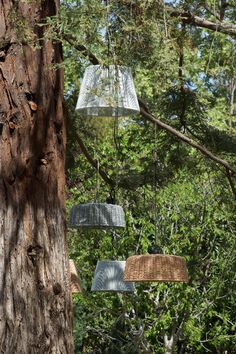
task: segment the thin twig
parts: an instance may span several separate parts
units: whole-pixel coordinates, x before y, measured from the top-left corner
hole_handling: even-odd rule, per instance
[[[230,186],[236,200],[236,189],[234,183],[232,179],[231,174],[229,170],[229,169],[226,168],[226,175],[229,182]]]

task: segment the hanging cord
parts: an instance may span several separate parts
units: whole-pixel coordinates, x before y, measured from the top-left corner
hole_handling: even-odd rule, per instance
[[[117,183],[119,164],[119,158],[120,146],[118,138],[119,124],[119,119],[118,110],[119,100],[118,83],[119,77],[118,79],[119,72],[118,74],[118,69],[119,68],[115,67],[115,78],[114,83],[115,87],[114,88],[114,93],[116,101],[115,115],[114,119],[113,132],[113,137],[115,148],[115,163],[114,174],[115,188],[114,186],[113,191],[114,199],[116,194],[115,189],[116,188],[118,183]]]
[[[142,223],[140,230],[139,229],[138,239],[135,249],[135,254],[138,254],[140,246],[141,241],[144,236],[143,235],[143,227],[144,227]],[[145,211],[147,210],[146,201],[146,197],[145,186],[143,186],[143,210]]]
[[[114,72],[112,68],[110,73],[110,68],[108,65],[108,77],[110,88],[110,93],[112,97],[109,99],[115,99],[116,106],[115,111],[114,123],[113,130],[113,136],[115,148],[115,164],[114,175],[115,186],[111,189],[110,194],[110,198],[109,198],[112,202],[112,204],[115,204],[116,195],[116,191],[115,191],[117,184],[118,169],[119,153],[120,147],[118,139],[118,135],[119,123],[118,116],[119,94],[118,90],[119,78],[119,74],[117,66],[115,65]],[[107,49],[108,61],[110,61],[111,55],[113,58],[113,64],[115,64],[115,60],[115,55],[112,50],[112,44],[110,28],[110,0],[105,0],[107,12],[107,27],[106,31],[107,39]],[[114,81],[112,80],[114,76]]]
[[[106,20],[107,24],[106,29],[107,47],[107,55],[108,59],[110,59],[111,53],[111,44],[110,27],[109,29],[110,25],[110,7],[109,0],[107,0],[105,1],[106,9]]]
[[[113,134],[113,137],[115,146],[116,154],[116,163],[117,163],[119,159],[120,145],[118,136],[119,126],[119,122],[117,108],[116,110],[114,121]]]
[[[99,172],[100,166],[99,157],[97,156],[96,162],[97,160],[96,173],[96,194],[95,199],[96,203],[98,203],[100,198],[100,179]]]
[[[118,244],[119,236],[114,228],[113,230],[112,228],[111,233],[112,237],[111,242],[113,250],[112,251],[112,259],[115,260],[117,259],[118,251]]]
[[[156,125],[155,123],[155,127],[154,144],[154,221],[155,239],[155,245],[157,245],[157,146],[156,142],[157,138],[157,130]]]
[[[116,61],[116,58],[114,49],[112,45],[113,44],[115,39],[113,38],[112,37],[112,33],[111,28],[112,20],[111,5],[109,0],[107,0],[105,1],[107,13],[106,16],[106,20],[107,24],[106,29],[107,49],[107,53],[108,63],[110,66],[110,60],[112,57],[112,64],[114,65]]]
[[[167,24],[166,13],[166,9],[165,2],[163,2],[163,15],[164,27],[166,40],[168,37],[168,29]]]
[[[158,238],[157,221],[158,214],[157,203],[157,191],[158,187],[157,178],[157,169],[158,165],[157,154],[157,127],[155,123],[154,138],[154,153],[153,157],[154,167],[154,175],[153,179],[154,191],[154,227],[155,243],[154,247],[152,249],[152,253],[163,253],[162,248],[157,244],[159,243],[160,245],[160,242],[158,242]]]
[[[116,109],[116,113],[114,121],[113,135],[115,146],[115,163],[114,172],[115,176],[114,177],[115,185],[110,191],[110,198],[112,202],[112,204],[116,204],[116,188],[117,184],[118,166],[118,157],[119,159],[118,152],[117,142],[118,126],[118,114]],[[117,234],[115,230],[112,230],[112,244],[113,248],[116,252],[115,253],[117,254],[118,243]]]
[[[115,185],[111,191],[110,194],[112,200],[113,198],[113,202],[115,205],[116,201],[116,191],[118,174],[119,164],[119,148],[120,148],[118,140],[119,120],[118,107],[119,103],[118,88],[118,70],[116,66],[115,68],[115,78],[114,83],[115,87],[114,87],[116,103],[115,113],[113,131],[113,136],[115,148],[115,158],[114,177]],[[116,254],[117,254],[118,246],[118,236],[115,230],[113,230],[112,235],[113,241],[112,239],[113,244],[113,248],[116,250]]]
[[[109,195],[106,200],[106,203],[111,204],[116,204],[116,198],[115,189],[112,187],[110,190]]]

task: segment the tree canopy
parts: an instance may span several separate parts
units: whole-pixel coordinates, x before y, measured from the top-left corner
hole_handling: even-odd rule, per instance
[[[76,343],[76,353],[233,353],[236,346],[235,324],[236,320],[235,304],[236,268],[235,234],[236,120],[235,92],[236,86],[235,52],[236,16],[234,1],[164,1],[160,0],[132,1],[125,0],[117,1],[68,0],[62,2],[60,16],[47,18],[47,36],[63,42],[64,47],[65,93],[66,114],[68,123],[67,183],[68,211],[73,204],[95,200],[99,181],[99,200],[105,202],[111,190],[115,189],[118,202],[125,208],[127,227],[124,231],[74,231],[69,229],[69,245],[70,255],[79,265],[84,294],[74,296],[74,331]],[[125,259],[130,255],[151,252],[154,247],[160,247],[165,253],[182,255],[187,261],[190,280],[188,285],[156,283],[137,285],[135,295],[99,294],[89,292],[97,259]],[[118,133],[114,135],[114,119],[83,118],[74,110],[85,66],[98,63],[105,65],[111,64],[126,65],[132,68],[141,111],[140,115],[128,118],[119,118]],[[99,177],[96,168],[98,159],[100,164]]]

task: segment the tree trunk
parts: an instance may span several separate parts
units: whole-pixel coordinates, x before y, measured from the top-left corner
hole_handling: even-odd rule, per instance
[[[42,38],[47,26],[36,26],[47,16],[56,15],[59,5],[59,0],[30,1],[0,0],[0,176],[0,352],[6,354],[73,354],[73,345],[71,323],[71,304],[69,266],[66,243],[64,176],[65,144],[65,123],[63,117],[63,73],[61,69],[55,70],[51,64],[60,63],[62,58],[60,45],[49,40],[44,42]]]

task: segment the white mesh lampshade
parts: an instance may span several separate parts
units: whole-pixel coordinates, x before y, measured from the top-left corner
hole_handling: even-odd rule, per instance
[[[130,292],[134,292],[134,284],[131,282],[123,282],[123,275],[125,267],[125,261],[113,261],[107,260],[105,261],[98,261],[97,264],[93,281],[91,291],[99,291]]]
[[[124,212],[122,207],[118,205],[103,203],[88,203],[86,204],[74,205],[70,212],[70,226],[74,228],[99,228],[103,229],[110,228],[124,228],[126,225],[125,219]]]
[[[105,67],[98,65],[93,65],[86,68],[82,82],[76,108],[83,116],[104,116],[108,117],[119,116],[127,116],[136,114],[140,111],[132,76],[131,70],[129,67],[112,65]]]

